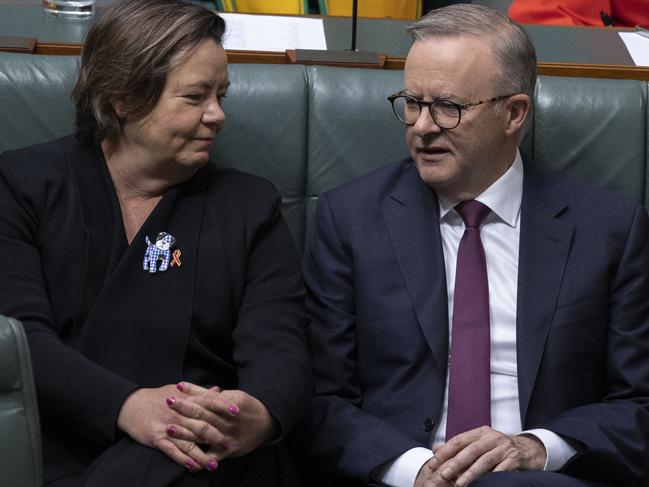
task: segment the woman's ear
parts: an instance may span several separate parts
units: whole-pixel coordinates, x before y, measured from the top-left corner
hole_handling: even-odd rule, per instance
[[[113,98],[109,101],[114,111],[118,118],[123,119],[126,117],[127,111],[127,105],[126,100]]]

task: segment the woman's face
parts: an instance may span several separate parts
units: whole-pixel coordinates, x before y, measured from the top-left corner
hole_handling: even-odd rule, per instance
[[[180,172],[192,173],[207,162],[213,138],[222,128],[225,118],[221,105],[221,100],[225,95],[229,84],[226,54],[222,46],[210,39],[202,42],[169,72],[163,91],[156,105],[148,114],[133,119],[128,117],[123,120],[119,144],[129,149],[132,155],[140,162],[147,161],[155,171],[168,171],[172,174]],[[116,108],[119,116],[119,104]]]

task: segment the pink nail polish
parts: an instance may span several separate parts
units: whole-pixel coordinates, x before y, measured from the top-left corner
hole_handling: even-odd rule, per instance
[[[190,459],[189,459],[185,462],[185,466],[188,470],[192,470],[196,468],[196,464]]]
[[[207,464],[207,468],[212,471],[216,470],[218,466],[218,463],[214,460],[209,460]]]
[[[184,392],[184,384],[181,382],[176,385],[176,387],[179,391]]]
[[[234,405],[230,407],[229,410],[230,413],[235,416],[239,414],[240,411],[238,407]]]
[[[171,436],[175,436],[177,432],[176,428],[173,426],[168,426],[166,429],[167,434]]]
[[[229,444],[227,442],[223,442],[221,446],[223,450],[228,450],[229,448]]]
[[[166,402],[169,407],[173,406],[176,400],[175,397],[171,396],[170,396],[166,398]]]

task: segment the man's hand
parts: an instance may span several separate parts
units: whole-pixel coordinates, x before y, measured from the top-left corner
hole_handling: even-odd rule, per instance
[[[431,462],[434,457],[423,465],[418,474],[413,487],[428,487],[432,486],[439,487],[453,487],[453,482],[446,482],[440,475]]]
[[[177,398],[168,406],[182,416],[177,421],[167,426],[167,430],[174,430],[174,438],[208,444],[210,454],[215,454],[217,462],[229,456],[238,457],[250,452],[270,440],[273,433],[273,423],[270,415],[266,408],[259,400],[240,390],[228,390],[222,391],[217,388],[207,389],[184,381],[178,386],[186,395]]]
[[[542,470],[546,460],[546,452],[542,442],[535,437],[526,435],[506,435],[487,426],[483,426],[456,436],[444,445],[440,445],[433,448],[434,457],[422,468],[415,483],[415,487],[440,487],[450,485],[465,487],[482,475],[488,472],[523,470]]]

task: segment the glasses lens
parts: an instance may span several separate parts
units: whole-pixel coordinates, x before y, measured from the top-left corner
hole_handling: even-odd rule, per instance
[[[431,106],[431,111],[434,119],[439,126],[443,128],[450,129],[454,128],[459,124],[460,118],[460,108],[456,105],[450,102],[442,100],[437,100]]]
[[[395,115],[403,123],[410,125],[415,123],[420,113],[420,106],[414,98],[403,96],[399,96],[394,98],[392,103]]]

